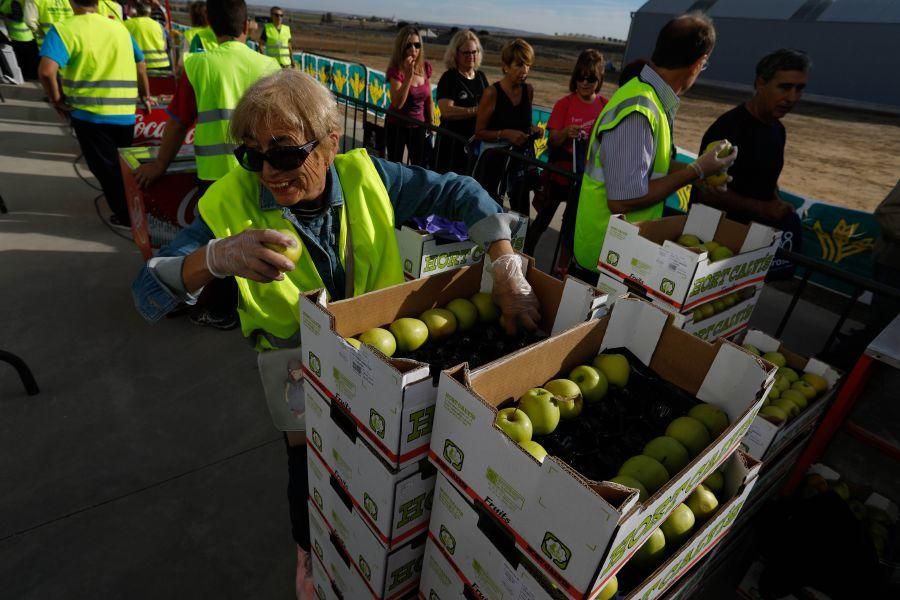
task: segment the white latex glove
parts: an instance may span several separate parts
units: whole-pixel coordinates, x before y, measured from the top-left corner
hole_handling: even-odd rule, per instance
[[[734,145],[732,153],[722,158],[717,155],[726,148],[728,144],[727,140],[722,140],[713,148],[699,156],[691,165],[697,171],[701,179],[717,173],[723,172],[731,166],[738,156],[738,147]]]
[[[501,323],[508,334],[514,334],[517,330],[519,324],[530,330],[535,330],[540,319],[539,302],[523,272],[521,260],[516,254],[503,254],[492,262],[492,269],[494,282],[492,296],[494,303],[500,307],[502,313]]]
[[[290,236],[271,229],[248,229],[240,233],[229,237],[211,240],[206,247],[206,267],[215,278],[237,276],[263,283],[284,279],[283,272],[294,270],[294,263],[280,253],[269,248],[265,244],[286,247],[294,247],[298,242]]]

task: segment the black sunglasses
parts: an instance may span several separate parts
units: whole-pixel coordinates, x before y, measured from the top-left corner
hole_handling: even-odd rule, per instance
[[[272,17],[283,17],[284,15],[284,13],[273,13]]]
[[[422,45],[421,42],[410,42],[405,45],[404,50],[408,50],[411,48],[421,49]]]
[[[590,83],[595,83],[599,80],[598,79],[595,75],[583,75],[576,77],[576,81],[580,82],[581,81],[586,81]]]
[[[319,140],[313,140],[301,146],[292,146],[274,147],[264,153],[243,144],[234,150],[234,154],[239,164],[245,169],[252,172],[260,172],[263,168],[263,161],[267,162],[275,169],[279,171],[289,171],[301,167],[319,143]]]

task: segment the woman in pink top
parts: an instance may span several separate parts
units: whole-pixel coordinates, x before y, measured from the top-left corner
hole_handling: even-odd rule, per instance
[[[431,65],[426,59],[420,35],[414,27],[407,26],[400,30],[396,37],[393,52],[386,75],[390,85],[390,109],[421,123],[432,123],[433,107],[430,80],[432,69]],[[408,153],[408,164],[424,166],[426,135],[426,128],[414,122],[388,115],[385,123],[386,133],[387,159],[396,162],[403,162],[404,150]]]
[[[561,169],[575,173],[583,173],[586,154],[586,143],[595,122],[608,100],[599,94],[603,81],[605,61],[603,55],[596,50],[590,49],[582,52],[578,57],[570,79],[569,88],[571,93],[558,100],[552,110],[547,127],[549,131],[549,163]],[[578,196],[578,190],[573,190],[573,179],[544,171],[544,196],[541,203],[536,199],[537,216],[529,228],[524,248],[526,254],[533,255],[537,242],[552,220],[560,203],[567,202],[561,229],[562,242],[555,272],[565,274],[572,254],[574,227]],[[574,151],[578,145],[577,157]]]

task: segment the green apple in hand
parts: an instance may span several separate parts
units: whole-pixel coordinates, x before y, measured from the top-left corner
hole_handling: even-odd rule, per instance
[[[281,246],[280,244],[268,243],[263,243],[267,248],[283,255],[291,261],[292,263],[297,264],[302,254],[302,247],[297,235],[294,231],[282,228],[275,230],[293,239],[295,243],[295,246]]]
[[[480,323],[491,323],[498,320],[500,316],[500,310],[493,302],[491,295],[489,293],[479,292],[472,296],[470,300],[477,308]]]
[[[569,419],[577,416],[582,412],[584,402],[581,390],[575,382],[568,379],[555,379],[546,383],[543,387],[554,395],[558,405],[561,419]]]
[[[374,328],[362,333],[359,337],[359,341],[379,350],[385,355],[389,357],[393,355],[397,348],[396,340],[391,332],[382,328]]]
[[[532,440],[518,443],[523,448],[537,460],[542,463],[548,452],[538,443]]]
[[[580,389],[585,402],[590,403],[596,402],[602,399],[606,394],[608,390],[608,382],[605,375],[597,369],[588,365],[583,365],[574,368],[569,375],[569,379],[575,382]]]
[[[519,401],[518,408],[526,413],[530,419],[533,427],[533,433],[539,435],[546,435],[555,431],[560,419],[560,408],[552,393],[543,388],[533,388],[524,394]]]
[[[477,322],[479,318],[478,308],[470,301],[464,298],[457,298],[449,302],[445,308],[455,315],[459,331],[465,331],[473,327]]]
[[[427,310],[420,315],[420,319],[427,326],[430,337],[435,340],[440,340],[450,336],[457,330],[457,321],[455,315],[449,310],[438,308]]]
[[[499,410],[495,421],[496,425],[511,438],[518,443],[528,441],[532,438],[533,430],[531,420],[525,412],[514,407],[510,407]]]
[[[610,384],[617,387],[624,387],[627,385],[630,373],[630,366],[626,357],[621,354],[599,354],[593,361],[593,366],[603,373]]]
[[[421,347],[428,339],[429,332],[425,323],[418,319],[406,317],[395,320],[389,327],[396,340],[398,349],[402,352],[409,352],[414,351]]]

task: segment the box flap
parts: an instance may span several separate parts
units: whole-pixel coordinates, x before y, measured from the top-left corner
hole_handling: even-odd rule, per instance
[[[754,346],[762,352],[765,353],[778,351],[781,345],[780,341],[768,335],[761,331],[755,329],[751,329],[746,332],[742,343]]]
[[[566,277],[564,284],[564,288],[558,311],[550,335],[555,335],[596,316],[598,311],[606,304],[609,295],[601,293],[595,288],[573,277]]]
[[[713,240],[723,215],[722,211],[716,209],[706,205],[692,203],[690,209],[684,228],[683,233],[695,235],[705,242]]]
[[[654,307],[649,303],[635,299],[623,299],[616,303],[611,312],[609,324],[601,346],[601,352],[608,348],[627,347],[644,365],[649,365],[660,337],[668,319],[668,315],[663,311]]]
[[[740,253],[748,252],[770,246],[777,240],[780,241],[781,233],[773,228],[754,222],[750,224],[749,230],[740,249]]]
[[[745,408],[736,409],[735,407],[746,406],[747,395],[757,396],[773,379],[777,369],[773,364],[768,372],[763,361],[730,342],[720,341],[717,353],[696,395],[702,401],[714,403],[727,412],[731,422],[738,420]],[[723,407],[722,399],[741,398],[739,402],[729,402]]]
[[[829,365],[815,358],[810,358],[805,366],[804,371],[822,376],[829,383],[829,389],[834,387],[841,376],[840,372]]]

